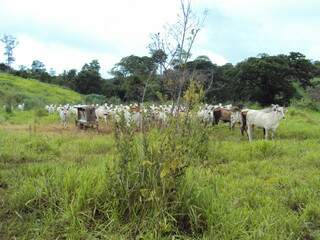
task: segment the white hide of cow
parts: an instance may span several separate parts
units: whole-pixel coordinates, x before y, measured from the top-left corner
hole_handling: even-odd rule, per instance
[[[206,124],[211,123],[213,123],[214,119],[213,110],[215,107],[216,106],[208,105],[206,104],[203,109],[201,109],[197,112],[197,116],[200,120]]]
[[[51,104],[52,105],[46,105],[45,108],[48,112],[48,114],[53,114],[55,111],[55,106]]]
[[[230,127],[233,128],[234,128],[234,126],[238,123],[242,125],[242,120],[240,111],[234,111],[236,112],[232,112],[230,118]]]
[[[273,140],[275,132],[279,125],[280,120],[284,118],[285,116],[285,111],[284,107],[281,107],[277,105],[272,105],[272,107],[268,109],[264,110],[249,110],[246,115],[247,132],[248,132],[249,141],[252,141],[253,135],[253,126],[259,127],[265,129],[265,139],[269,139],[268,138],[269,131],[271,131],[271,135]]]
[[[22,104],[20,104],[16,107],[20,110],[23,111],[24,110],[25,104],[23,102]]]
[[[98,107],[95,111],[97,118],[97,120],[104,119],[105,123],[107,123],[107,117],[109,113],[110,109],[109,111],[109,108],[105,105]]]
[[[68,119],[69,115],[69,109],[65,107],[61,107],[63,108],[59,108],[59,115],[61,123],[61,125],[62,123],[65,129],[67,126]]]

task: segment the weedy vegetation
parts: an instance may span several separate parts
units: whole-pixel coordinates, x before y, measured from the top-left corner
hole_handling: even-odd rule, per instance
[[[57,119],[32,110],[8,115],[7,120],[12,124],[1,125],[0,136],[0,239],[173,239],[256,239],[320,239],[320,210],[319,206],[320,194],[318,190],[320,186],[320,113],[313,111],[290,108],[286,119],[281,122],[275,141],[262,140],[262,130],[255,129],[255,141],[250,144],[237,130],[231,131],[224,125],[204,127],[201,123],[185,115],[174,119],[164,128],[149,127],[148,123],[144,123],[143,131],[137,131],[135,126],[128,126],[122,122],[113,125],[114,132],[110,134],[99,134],[93,131],[84,132],[75,130],[71,125],[64,131],[51,131],[50,127],[60,128],[55,123]],[[28,119],[30,128],[26,125],[21,125],[20,119]]]

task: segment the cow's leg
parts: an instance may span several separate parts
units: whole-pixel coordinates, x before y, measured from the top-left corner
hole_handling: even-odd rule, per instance
[[[247,134],[247,126],[243,125],[242,124],[240,128],[242,136],[244,136],[245,131]]]
[[[252,140],[252,137],[253,129],[251,125],[252,124],[248,124],[247,129],[248,139],[249,137],[249,142],[253,141]]]
[[[264,128],[264,129],[265,134],[264,132],[265,140],[268,140],[268,129]]]
[[[273,141],[275,138],[275,130],[273,129],[271,129],[271,137]]]

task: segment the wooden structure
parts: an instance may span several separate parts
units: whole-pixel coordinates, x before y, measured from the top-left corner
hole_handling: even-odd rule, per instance
[[[77,113],[75,123],[76,126],[80,129],[94,128],[98,129],[98,122],[95,111],[95,107],[91,106],[83,105],[75,106],[76,110],[77,108]]]

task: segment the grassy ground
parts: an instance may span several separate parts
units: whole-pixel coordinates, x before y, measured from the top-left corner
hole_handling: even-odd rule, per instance
[[[80,94],[68,89],[56,85],[44,83],[37,80],[31,79],[26,79],[9,74],[3,73],[0,72],[0,94],[1,96],[0,103],[5,104],[4,100],[8,101],[8,98],[12,99],[13,98],[20,103],[24,102],[27,106],[30,105],[40,105],[49,104],[56,103],[54,104],[72,103],[76,103],[81,102],[82,99]]]
[[[251,145],[238,131],[230,131],[223,125],[208,128],[210,139],[208,160],[189,166],[180,189],[190,203],[202,209],[205,217],[205,231],[196,236],[181,234],[174,239],[320,239],[320,113],[290,108],[286,119],[282,121],[274,141],[255,140]],[[57,122],[57,117],[45,116],[39,117],[34,113],[26,112],[8,116],[5,124],[0,125],[0,239],[86,239],[128,239],[127,231],[128,225],[124,224],[114,212],[110,200],[112,196],[107,187],[112,184],[107,175],[107,171],[115,162],[115,145],[113,135],[93,132],[78,132],[71,124],[65,131]],[[262,139],[262,131],[257,129],[254,134],[255,139]],[[151,239],[152,232],[142,235],[142,239]],[[172,235],[165,235],[158,238],[172,239]],[[23,125],[21,119],[28,119],[28,123]]]

